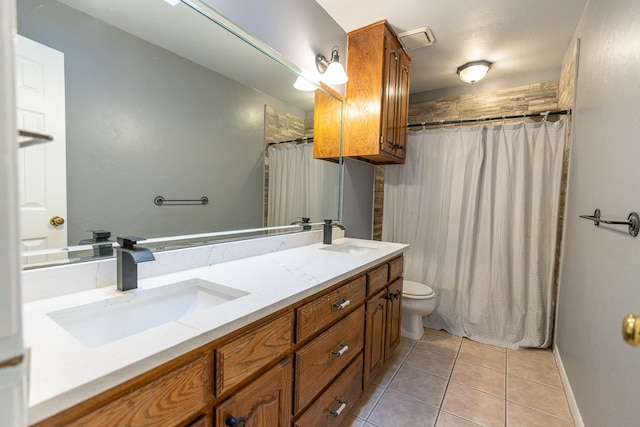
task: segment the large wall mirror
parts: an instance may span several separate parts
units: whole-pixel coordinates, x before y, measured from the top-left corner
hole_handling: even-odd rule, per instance
[[[46,265],[53,259],[44,255],[56,247],[72,247],[93,242],[93,230],[106,230],[114,241],[117,236],[130,235],[179,241],[179,236],[217,233],[228,236],[249,229],[259,233],[302,230],[285,227],[307,216],[313,224],[327,218],[340,219],[341,164],[312,159],[314,91],[304,92],[292,88],[299,71],[260,43],[228,27],[213,11],[197,1],[173,4],[160,0],[18,0],[18,32],[24,44],[32,41],[63,54],[62,86],[62,106],[53,108],[52,118],[63,109],[64,124],[59,137],[67,144],[62,158],[66,204],[67,210],[60,226],[53,221],[45,227],[51,232],[64,231],[64,241],[28,235],[23,226],[24,253],[25,267]],[[47,118],[41,119],[27,107],[21,107],[20,83],[31,79],[38,82],[31,58],[18,47],[18,62],[26,68],[18,69],[18,126],[47,132]],[[49,143],[19,150],[22,169],[52,156]],[[105,255],[95,251],[74,257],[64,250],[64,263]],[[22,215],[22,224],[27,224],[28,207]],[[22,199],[29,199],[31,193],[23,188]],[[342,101],[334,97],[338,110]],[[52,201],[58,195],[44,195]],[[21,200],[27,208],[30,200]]]

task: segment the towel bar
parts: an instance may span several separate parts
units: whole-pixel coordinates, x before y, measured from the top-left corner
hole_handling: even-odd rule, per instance
[[[578,217],[594,221],[594,226],[599,226],[600,222],[601,223],[616,225],[628,225],[628,231],[631,236],[636,237],[640,230],[640,217],[637,212],[631,212],[628,217],[626,221],[619,221],[607,220],[601,219],[601,214],[600,209],[596,209],[593,215],[581,215]]]
[[[209,201],[208,197],[204,196],[199,199],[166,199],[162,196],[156,196],[154,199],[154,204],[158,206],[168,205],[172,206],[183,205],[207,205]]]

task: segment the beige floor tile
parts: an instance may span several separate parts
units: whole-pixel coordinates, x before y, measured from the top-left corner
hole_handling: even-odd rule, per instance
[[[551,349],[534,349],[512,350],[508,349],[508,358],[523,358],[532,359],[538,362],[552,365],[556,366],[555,358]]]
[[[383,395],[371,414],[367,421],[379,427],[417,426],[426,427],[433,427],[438,410],[436,408],[388,389]]]
[[[506,353],[507,349],[503,347],[498,346],[474,341],[468,338],[463,338],[463,343],[467,343],[469,345],[480,347],[502,353]]]
[[[346,416],[340,425],[340,427],[362,427],[365,425],[365,421],[351,414],[347,414]]]
[[[384,392],[385,388],[374,384],[370,384],[365,390],[359,399],[349,412],[354,415],[360,418],[365,419],[369,416],[375,405]]]
[[[376,384],[386,388],[391,382],[398,370],[405,360],[406,356],[403,352],[399,351],[395,351],[392,355],[390,359],[386,361],[380,371],[371,381],[374,384]]]
[[[563,388],[561,380],[557,369],[555,365],[539,362],[535,359],[523,357],[514,357],[508,352],[507,367],[507,374],[514,375],[526,379],[544,384],[553,387],[561,389]]]
[[[443,411],[440,411],[438,417],[436,424],[436,427],[478,427],[479,425],[463,419],[461,418]]]
[[[562,390],[524,379],[511,375],[507,375],[507,400],[563,419],[569,421],[572,419],[564,391]]]
[[[456,357],[458,353],[461,343],[461,339],[452,335],[443,333],[425,333],[421,339],[416,342],[416,347],[431,351],[436,352],[452,357]]]
[[[388,388],[396,391],[436,407],[440,407],[447,385],[447,380],[403,365],[400,369]]]
[[[507,402],[507,427],[572,427],[574,426],[573,422],[566,421],[540,412],[517,404],[513,402]]]
[[[490,346],[474,343],[468,340],[463,340],[461,348],[458,357],[459,360],[463,360],[504,372],[506,372],[506,352],[496,351]]]
[[[470,421],[474,422],[486,427],[503,427],[505,422],[505,403],[504,399],[455,383],[449,383],[441,409],[449,413]]]
[[[405,360],[405,365],[443,378],[448,379],[453,368],[454,358],[433,352],[414,347]]]
[[[450,333],[444,330],[437,330],[435,329],[427,328],[423,337],[429,335],[438,335],[447,338],[456,339],[454,340],[462,341],[462,337],[457,336]]]
[[[451,381],[468,386],[504,399],[505,398],[506,374],[502,372],[473,363],[467,362],[463,360],[457,360],[451,377]]]

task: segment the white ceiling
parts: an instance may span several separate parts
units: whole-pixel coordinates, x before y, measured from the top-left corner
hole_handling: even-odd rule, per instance
[[[485,80],[475,84],[480,87],[482,83],[531,74],[556,71],[559,78],[559,69],[587,0],[361,0],[316,0],[334,19],[347,32],[386,18],[397,33],[427,26],[432,29],[436,42],[431,46],[410,50],[411,64],[411,94],[467,85],[459,80],[455,70],[466,62],[484,59],[494,63]]]

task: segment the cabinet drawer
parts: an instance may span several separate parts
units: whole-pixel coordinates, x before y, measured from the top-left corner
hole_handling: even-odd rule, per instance
[[[372,295],[376,293],[387,285],[388,281],[388,276],[389,268],[387,262],[378,267],[373,270],[367,274],[368,280],[368,284],[367,295]]]
[[[401,276],[403,272],[403,268],[404,260],[402,256],[399,257],[394,259],[389,262],[389,277],[388,279],[390,282]]]
[[[305,427],[309,426],[320,427],[339,426],[348,412],[361,395],[362,389],[362,379],[363,359],[361,354],[352,363],[324,393],[323,392],[293,425],[297,427]]]
[[[223,345],[215,350],[216,372],[216,395],[220,395],[268,364],[282,357],[291,348],[293,331],[293,313],[290,312],[255,328]]]
[[[167,373],[145,385],[130,392],[124,396],[103,406],[72,423],[66,423],[67,426],[107,426],[124,425],[129,426],[176,425],[191,417],[207,405],[211,391],[210,377],[211,372],[207,357],[203,356]]]
[[[317,298],[301,307],[296,310],[296,342],[300,342],[317,332],[325,328],[325,326],[342,317],[348,312],[364,301],[366,294],[366,276],[363,276],[346,284],[335,290]]]
[[[364,339],[363,329],[364,323],[364,306],[361,306],[353,312],[296,352],[294,409],[296,413],[307,404],[328,384],[333,381],[334,377],[362,350]]]

